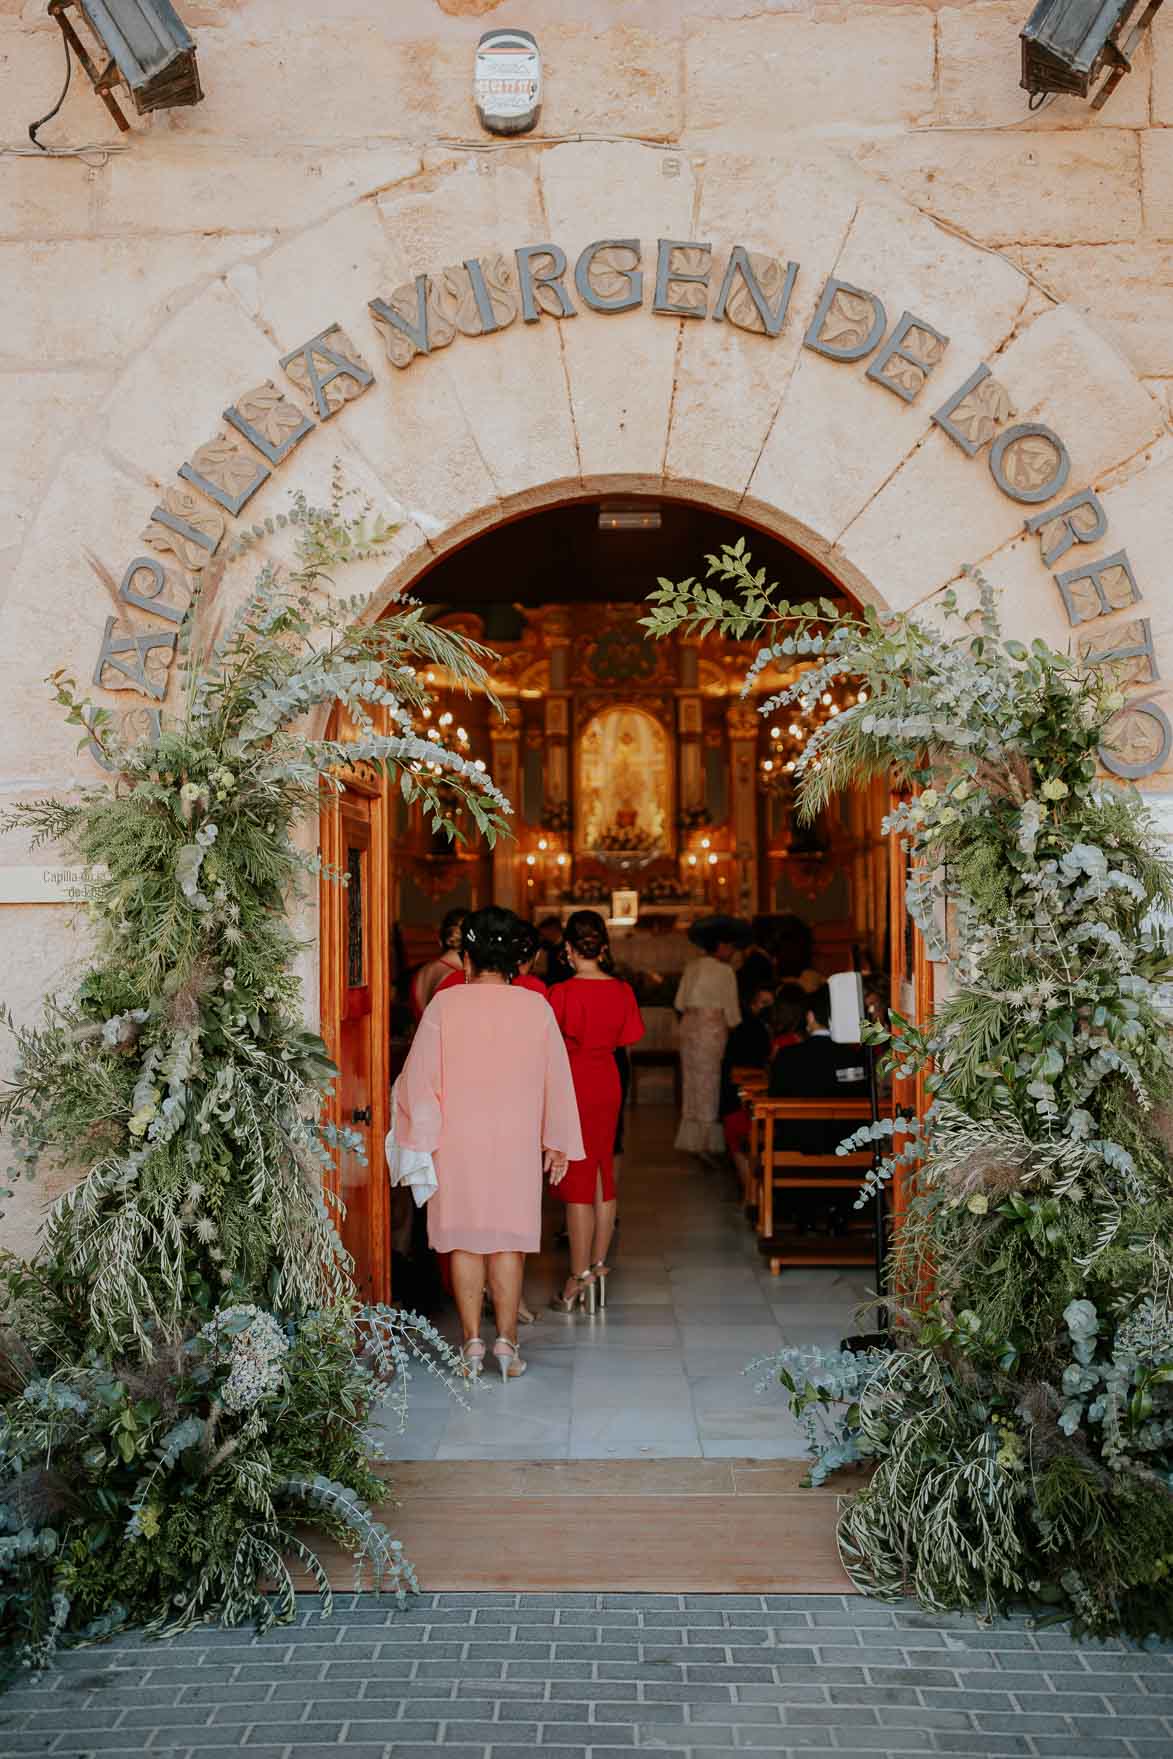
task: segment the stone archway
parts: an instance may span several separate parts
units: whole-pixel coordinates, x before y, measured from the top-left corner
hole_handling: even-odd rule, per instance
[[[970,562],[1006,586],[1006,621],[1012,633],[1094,641],[1122,654],[1128,684],[1142,701],[1159,691],[1159,654],[1173,642],[1173,609],[1157,597],[1173,534],[1173,441],[1160,408],[1126,362],[1072,309],[1056,305],[1009,262],[885,196],[838,159],[691,155],[635,144],[586,142],[437,154],[426,169],[366,195],[202,284],[167,318],[73,442],[33,519],[0,620],[9,726],[7,788],[45,792],[91,774],[70,730],[46,714],[42,678],[61,666],[88,683],[97,668],[108,705],[152,708],[138,677],[144,661],[166,680],[169,599],[241,527],[280,510],[291,487],[323,500],[337,459],[349,484],[401,520],[390,559],[367,579],[384,604],[441,554],[496,522],[552,502],[619,488],[710,501],[805,551],[861,600],[893,609],[930,604]],[[453,330],[475,331],[400,367],[384,351],[388,335],[402,356],[404,331],[375,323],[368,301],[412,294],[416,276],[545,241],[565,251],[574,316],[551,316],[559,301],[538,286],[550,265],[537,253],[534,321],[505,321],[496,282],[454,278],[441,303]],[[18,1011],[69,952],[60,912],[33,906],[1,920]],[[643,240],[640,309],[621,309],[632,256],[608,259],[589,291],[615,309],[590,309],[573,270],[588,244]],[[1045,435],[1004,466],[1020,492],[1000,488],[988,465],[990,433],[1010,420],[1059,436],[1069,465],[1062,490]],[[758,316],[745,274],[724,285],[731,251],[743,245],[771,313],[790,298],[778,335]],[[337,324],[326,345],[362,368],[314,387],[305,347]],[[1096,505],[1030,535],[1025,519],[1093,487]],[[168,572],[155,604],[152,575],[123,581],[129,562],[154,555]],[[1063,589],[1058,577],[1088,557],[1113,566]],[[858,289],[885,304],[887,343],[869,339],[876,313]],[[960,407],[951,400],[984,362],[991,375]],[[830,276],[849,285],[845,298],[819,312]],[[246,394],[267,382],[287,401],[275,408]],[[657,293],[657,239],[671,245],[663,285]],[[1147,786],[1173,782],[1167,757]],[[725,318],[679,316],[690,305]],[[176,474],[187,462],[204,490]]]

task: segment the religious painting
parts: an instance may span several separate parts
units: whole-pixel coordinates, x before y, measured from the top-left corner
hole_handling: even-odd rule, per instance
[[[582,730],[578,744],[578,847],[581,852],[631,861],[649,860],[672,851],[672,776],[671,743],[667,731],[647,712],[633,707],[614,706],[597,713]]]

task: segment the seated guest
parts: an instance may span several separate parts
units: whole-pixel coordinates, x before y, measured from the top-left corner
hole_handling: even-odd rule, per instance
[[[744,1004],[742,1020],[729,1034],[722,1063],[720,1118],[727,1148],[743,1176],[745,1169],[743,1165],[750,1127],[750,1114],[742,1103],[733,1074],[734,1069],[745,1068],[766,1069],[770,1060],[773,1036],[772,1024],[773,990],[764,986],[756,989]]]
[[[773,1035],[771,1045],[771,1056],[781,1050],[801,1043],[805,1035],[805,1026],[808,1003],[807,993],[797,984],[785,982],[777,987],[772,1015]]]
[[[825,985],[807,998],[805,1038],[799,1043],[777,1051],[770,1065],[768,1092],[771,1099],[867,1098],[869,1093],[867,1050],[860,1045],[835,1044],[830,1037],[830,991]],[[795,1153],[829,1154],[859,1126],[855,1122],[838,1120],[799,1122],[779,1120],[774,1129],[777,1145]]]

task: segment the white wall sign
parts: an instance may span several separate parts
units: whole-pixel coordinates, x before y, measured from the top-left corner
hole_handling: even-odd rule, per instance
[[[67,905],[84,903],[95,895],[97,886],[106,876],[106,869],[97,866],[36,864],[0,868],[0,905],[29,904]]]
[[[530,32],[517,29],[497,29],[485,33],[479,41],[475,58],[474,93],[479,119],[488,132],[507,135],[527,132],[536,125],[541,105],[541,57],[536,40]]]

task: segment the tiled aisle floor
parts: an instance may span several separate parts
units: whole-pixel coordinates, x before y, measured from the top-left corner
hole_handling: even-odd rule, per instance
[[[769,1459],[801,1456],[805,1446],[777,1388],[759,1395],[743,1371],[751,1359],[788,1343],[833,1346],[856,1327],[855,1308],[870,1295],[872,1281],[865,1273],[812,1270],[769,1276],[736,1197],[733,1179],[672,1152],[675,1116],[667,1106],[642,1106],[629,1111],[627,1154],[620,1191],[621,1230],[616,1243],[606,1314],[570,1319],[545,1310],[567,1273],[566,1252],[551,1245],[562,1207],[548,1209],[543,1254],[527,1266],[527,1298],[542,1313],[538,1323],[520,1334],[530,1371],[506,1387],[488,1378],[467,1411],[454,1404],[440,1385],[421,1374],[414,1378],[408,1432],[388,1434],[389,1454],[402,1460],[572,1459],[700,1457]],[[442,1327],[455,1338],[454,1315]]]
[[[1116,1645],[1077,1647],[1060,1631],[1034,1632],[1017,1620],[982,1630],[971,1620],[853,1599],[786,1595],[437,1594],[394,1613],[376,1597],[340,1597],[335,1618],[323,1624],[307,1606],[298,1624],[253,1641],[247,1631],[200,1630],[178,1641],[150,1645],[135,1637],[64,1656],[61,1668],[0,1698],[0,1753],[70,1759],[225,1759],[231,1750],[251,1759],[433,1759],[441,1749],[461,1759],[609,1759],[651,1748],[663,1759],[730,1759],[743,1749],[790,1759],[1002,1759],[1167,1759],[1173,1748],[1173,1654],[1145,1654]]]

